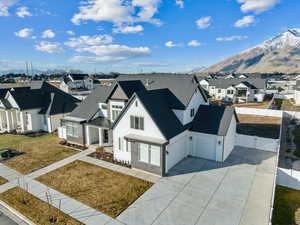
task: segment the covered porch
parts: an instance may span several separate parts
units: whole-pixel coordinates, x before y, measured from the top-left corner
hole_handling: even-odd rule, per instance
[[[105,118],[100,117],[95,119],[91,121],[85,125],[86,133],[86,143],[88,146],[95,145],[93,146],[105,147],[112,146],[113,141],[112,134],[111,126],[111,122]]]

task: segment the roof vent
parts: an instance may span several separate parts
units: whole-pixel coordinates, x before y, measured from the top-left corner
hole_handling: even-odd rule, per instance
[[[15,89],[13,88],[11,88],[10,91],[15,91]]]

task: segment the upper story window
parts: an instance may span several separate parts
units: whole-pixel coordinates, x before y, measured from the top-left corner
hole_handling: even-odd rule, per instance
[[[66,127],[66,132],[68,136],[75,137],[79,137],[79,127],[77,123],[69,122],[67,122]]]
[[[227,90],[227,94],[233,94],[235,92],[232,90]]]
[[[101,107],[102,110],[107,110],[107,104],[102,104]]]
[[[195,109],[194,108],[190,110],[190,117],[194,117],[195,113]]]
[[[121,105],[112,105],[112,121],[115,121],[117,119],[123,108]]]
[[[130,116],[130,127],[133,129],[144,130],[144,118],[142,117]]]
[[[221,93],[221,89],[218,89],[218,93]]]

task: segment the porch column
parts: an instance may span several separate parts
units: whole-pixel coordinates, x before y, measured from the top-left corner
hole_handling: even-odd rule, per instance
[[[7,111],[5,111],[7,126],[7,132],[11,132],[11,124],[9,118],[9,114],[11,114]]]
[[[87,126],[85,127],[86,131],[85,133],[86,137],[86,143],[89,147],[90,143],[89,130],[89,126]]]
[[[24,119],[23,115],[24,116],[23,112],[20,112],[20,118],[21,128],[22,132],[25,132],[25,128]]]
[[[103,146],[103,131],[100,127],[98,130],[99,136],[99,146]]]

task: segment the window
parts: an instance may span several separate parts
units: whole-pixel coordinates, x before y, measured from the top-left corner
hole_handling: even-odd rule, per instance
[[[130,126],[132,129],[143,130],[144,130],[144,118],[142,117],[130,116]]]
[[[233,94],[233,90],[227,90],[227,94]]]
[[[122,150],[122,142],[121,138],[118,138],[118,147],[121,152]]]
[[[106,110],[107,110],[107,104],[102,104],[101,107],[101,109]]]
[[[221,93],[221,89],[218,89],[218,93]]]
[[[194,117],[195,113],[195,109],[194,108],[190,110],[190,117]]]
[[[158,166],[160,166],[160,148],[159,146],[151,145],[150,146],[150,164]]]
[[[117,119],[123,108],[121,105],[112,105],[112,121],[115,121]]]
[[[130,152],[131,150],[131,143],[128,141],[126,141],[126,152]]]
[[[139,160],[146,163],[149,163],[149,145],[140,143],[139,146]]]
[[[152,145],[141,143],[137,146],[139,146],[139,161],[157,166],[159,166],[161,165],[160,158],[160,146],[154,145]]]
[[[77,123],[69,122],[68,122],[66,126],[67,134],[68,136],[75,137],[79,137],[79,127]]]

